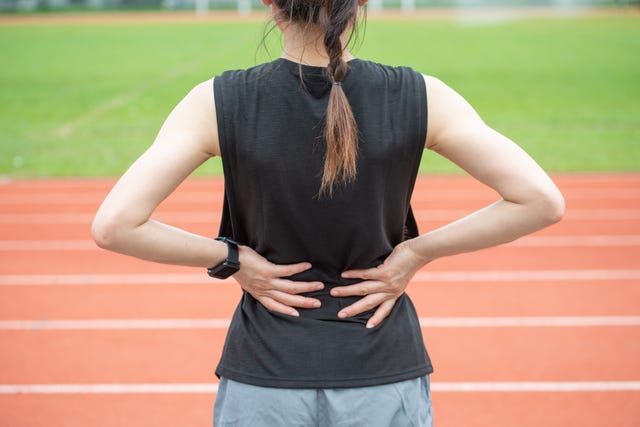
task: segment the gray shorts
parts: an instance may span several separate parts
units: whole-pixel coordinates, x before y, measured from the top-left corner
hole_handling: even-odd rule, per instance
[[[223,377],[220,381],[214,409],[214,427],[407,427],[432,427],[433,423],[429,376],[384,385],[365,387],[333,389],[292,389],[255,386],[230,380]]]

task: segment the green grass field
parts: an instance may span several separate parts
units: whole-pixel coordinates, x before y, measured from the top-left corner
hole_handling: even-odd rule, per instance
[[[0,28],[0,175],[15,177],[60,176],[119,176],[152,141],[167,114],[192,86],[226,69],[250,66],[270,59],[263,50],[255,57],[265,23],[232,23],[4,26]],[[354,52],[360,57],[394,65],[405,64],[442,79],[468,99],[488,123],[520,144],[549,171],[640,171],[640,17],[532,19],[479,24],[451,20],[401,21],[369,20],[363,45]],[[428,152],[423,159],[423,171],[444,172],[456,171],[456,167]],[[219,161],[208,162],[199,174],[220,173]],[[279,38],[271,37],[270,42],[272,58],[279,56]]]

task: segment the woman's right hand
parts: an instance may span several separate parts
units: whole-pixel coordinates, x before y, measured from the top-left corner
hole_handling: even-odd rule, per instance
[[[239,249],[240,270],[232,276],[240,284],[241,288],[250,294],[266,308],[271,311],[293,316],[299,316],[299,312],[293,307],[304,308],[320,308],[321,302],[317,299],[302,296],[298,294],[321,290],[325,285],[321,282],[302,282],[289,280],[284,278],[307,270],[312,267],[310,263],[306,262],[284,265],[274,264],[249,247],[242,245]]]

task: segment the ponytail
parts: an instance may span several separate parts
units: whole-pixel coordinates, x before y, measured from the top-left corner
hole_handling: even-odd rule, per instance
[[[343,57],[344,48],[340,38],[349,24],[354,22],[355,15],[357,8],[357,3],[351,0],[326,0],[325,5],[328,18],[325,30],[324,43],[329,59],[327,71],[332,84],[329,97],[324,134],[326,143],[326,150],[324,167],[320,190],[320,194],[328,193],[330,197],[338,183],[344,184],[355,180],[358,145],[358,135],[357,126],[352,110],[342,86],[343,81],[347,73],[348,66]]]
[[[355,181],[358,146],[358,131],[351,107],[342,86],[349,67],[342,57],[346,46],[342,46],[341,36],[351,24],[355,27],[358,4],[357,0],[273,0],[281,12],[281,18],[304,25],[315,24],[322,28],[324,35],[324,45],[329,58],[327,72],[331,85],[326,115],[324,134],[326,145],[326,151],[319,195],[326,194],[332,196],[337,184],[344,184]]]

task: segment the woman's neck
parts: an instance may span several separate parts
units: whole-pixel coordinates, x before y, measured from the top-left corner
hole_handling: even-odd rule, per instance
[[[324,44],[324,34],[316,28],[309,28],[305,31],[301,26],[293,24],[289,24],[280,28],[283,33],[283,49],[282,58],[306,65],[325,67],[329,64],[329,59]],[[343,52],[343,59],[347,61],[354,58],[346,47]],[[347,41],[346,33],[341,39],[344,47]]]

